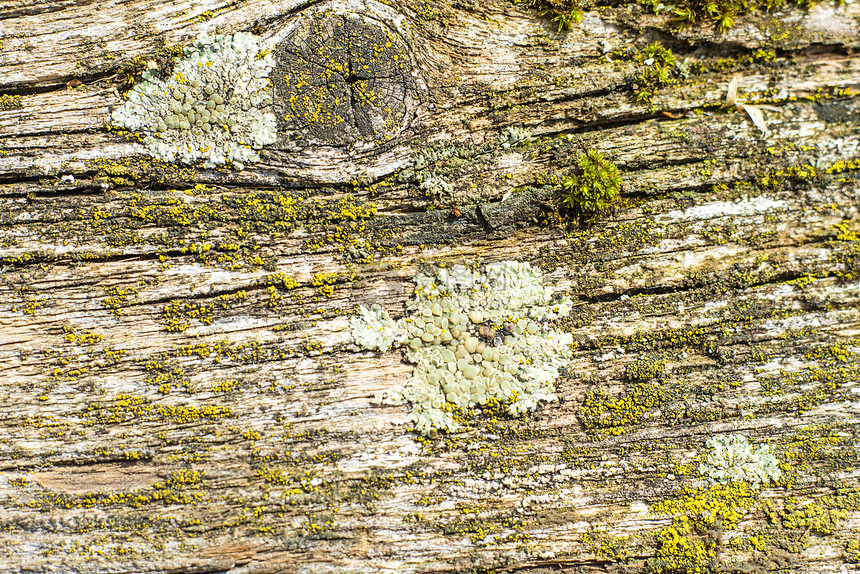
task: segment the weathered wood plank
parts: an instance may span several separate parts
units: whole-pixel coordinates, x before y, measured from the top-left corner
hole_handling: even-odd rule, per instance
[[[858,4],[824,5],[745,15],[722,36],[703,26],[680,29],[637,4],[602,6],[562,34],[533,11],[506,3],[273,3],[256,1],[227,3],[3,3],[0,92],[21,95],[20,107],[0,111],[0,372],[2,379],[0,562],[7,571],[140,572],[388,572],[553,571],[660,572],[857,571],[860,526],[857,440],[860,361],[860,234]],[[119,69],[136,58],[145,63],[166,45],[186,45],[204,31],[252,31],[274,42],[319,14],[332,19],[349,11],[392,33],[408,58],[409,104],[401,118],[352,146],[318,144],[331,131],[289,128],[242,171],[210,170],[155,161],[140,143],[105,127],[120,98]],[[363,352],[352,342],[348,319],[358,304],[380,303],[396,318],[406,315],[416,273],[436,265],[475,264],[513,259],[540,266],[549,285],[575,302],[558,327],[574,335],[572,358],[556,385],[558,398],[523,419],[486,415],[469,418],[460,432],[420,437],[403,424],[406,408],[374,404],[374,395],[407,382],[414,369],[401,351]],[[586,150],[598,150],[623,172],[622,202],[589,226],[560,211],[558,183]],[[781,479],[758,490],[734,484],[708,487],[699,470],[713,437],[737,434],[769,447],[781,465]],[[686,64],[644,104],[635,100],[644,46],[658,40]],[[778,106],[764,114],[769,134],[762,134],[743,111],[719,109],[731,78],[740,77],[739,102]],[[531,138],[510,140],[510,127],[528,128]],[[684,557],[684,543],[706,558]]]

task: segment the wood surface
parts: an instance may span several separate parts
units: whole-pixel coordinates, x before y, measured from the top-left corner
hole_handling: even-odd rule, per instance
[[[722,34],[707,21],[679,29],[671,14],[634,3],[593,4],[568,32],[528,7],[503,1],[162,2],[89,2],[83,0],[0,2],[0,285],[0,570],[7,572],[693,572],[683,544],[711,554],[698,572],[859,572],[860,476],[857,447],[860,397],[860,2],[826,2],[748,13]],[[352,342],[347,322],[358,304],[380,303],[396,318],[403,317],[417,271],[437,265],[478,264],[513,259],[539,266],[550,285],[576,302],[559,327],[573,334],[576,345],[553,402],[522,419],[474,416],[460,432],[421,437],[401,423],[409,409],[373,404],[375,393],[407,382],[413,368],[398,351],[364,352]],[[276,47],[276,106],[289,116],[282,78],[298,68],[295,54],[281,48],[291,32],[311,35],[332,22],[352,28],[355,58],[385,35],[404,64],[372,78],[378,98],[343,131],[300,114],[279,124],[279,141],[241,171],[168,164],[153,158],[136,139],[106,126],[133,74],[166,61],[167,47],[187,45],[200,34],[251,31]],[[734,432],[768,446],[782,464],[783,477],[759,491],[708,487],[697,471],[712,436]],[[622,198],[613,211],[589,223],[560,210],[559,181],[586,150],[597,150],[618,166],[623,178]],[[636,102],[637,78],[648,65],[639,55],[654,41],[671,50],[688,71],[655,88],[652,102]],[[731,79],[738,78],[738,103],[766,105],[766,134],[739,107],[723,107]],[[524,128],[530,139],[504,143],[508,128]]]

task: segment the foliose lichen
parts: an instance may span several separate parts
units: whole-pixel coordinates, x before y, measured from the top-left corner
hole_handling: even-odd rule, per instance
[[[508,149],[531,139],[532,135],[529,129],[518,126],[508,126],[502,133],[500,137],[501,145],[502,149]]]
[[[455,418],[456,412],[478,409],[489,403],[504,406],[511,415],[517,416],[535,408],[540,401],[553,401],[555,397],[553,384],[571,355],[572,335],[554,330],[550,322],[569,313],[572,304],[568,297],[554,298],[553,289],[542,284],[540,271],[525,263],[505,261],[474,269],[459,265],[446,269],[435,269],[430,274],[420,273],[415,277],[415,299],[406,304],[412,314],[397,321],[395,333],[391,331],[392,321],[381,308],[360,307],[352,322],[353,339],[365,349],[382,350],[390,344],[402,345],[407,360],[415,365],[412,377],[405,385],[380,393],[375,400],[390,405],[412,404],[410,418],[418,432],[427,435],[434,429],[452,431],[460,427]]]
[[[184,50],[184,59],[177,62],[171,76],[166,79],[160,79],[148,71],[143,74],[143,80],[128,92],[126,103],[112,113],[112,124],[142,133],[144,143],[152,155],[163,160],[193,163],[202,160],[204,168],[231,162],[240,169],[246,161],[259,161],[258,149],[276,141],[276,122],[274,113],[268,110],[272,100],[268,75],[274,64],[273,55],[262,49],[257,37],[247,32],[232,35],[202,36]]]
[[[425,176],[419,176],[419,187],[427,196],[433,196],[450,195],[453,191],[453,185],[444,179],[434,174],[428,174]]]
[[[398,337],[398,325],[379,304],[374,304],[370,307],[361,305],[350,321],[351,333],[354,340],[358,345],[365,349],[383,352],[388,350]]]
[[[724,483],[735,482],[746,482],[754,487],[780,479],[781,473],[777,460],[771,452],[769,445],[764,445],[755,450],[745,437],[739,434],[717,435],[706,443],[710,450],[705,461],[698,466],[700,474],[709,478],[714,482]]]

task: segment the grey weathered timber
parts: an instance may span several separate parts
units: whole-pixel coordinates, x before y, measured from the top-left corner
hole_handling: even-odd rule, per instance
[[[742,572],[847,573],[860,571],[860,467],[857,448],[860,399],[860,2],[826,2],[738,16],[736,26],[717,34],[709,21],[678,29],[671,14],[630,2],[591,6],[569,32],[527,7],[504,1],[106,2],[0,2],[0,572]],[[373,396],[408,381],[413,369],[399,349],[377,354],[354,345],[348,322],[357,305],[379,303],[396,319],[405,316],[417,273],[440,265],[473,264],[520,260],[541,268],[546,283],[575,301],[571,313],[555,326],[574,335],[573,358],[556,384],[558,398],[523,418],[465,412],[462,430],[422,437],[403,423],[409,408],[378,405]],[[143,69],[170,71],[170,58],[204,32],[228,34],[249,30],[271,45],[277,64],[272,75],[279,139],[241,170],[176,165],[152,158],[135,135],[109,127],[111,114]],[[560,181],[589,149],[616,163],[624,179],[621,199],[610,213],[588,222],[560,209]],[[706,462],[715,437],[741,437],[776,456],[781,476],[762,485],[708,482]],[[680,64],[639,103],[637,77],[651,65],[643,50],[658,41]],[[764,105],[764,131],[755,125],[743,105]],[[734,78],[739,106],[724,106]]]

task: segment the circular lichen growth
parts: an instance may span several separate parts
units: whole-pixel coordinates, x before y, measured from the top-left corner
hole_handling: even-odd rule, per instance
[[[412,377],[405,385],[381,393],[377,398],[380,403],[396,405],[409,403],[412,409],[409,419],[414,422],[416,431],[426,435],[434,429],[455,430],[459,426],[454,413],[501,406],[515,417],[535,408],[539,402],[555,400],[553,384],[559,375],[559,369],[570,360],[572,335],[554,330],[551,322],[569,312],[572,303],[567,297],[555,298],[551,288],[543,286],[539,271],[526,263],[507,261],[472,269],[460,265],[415,276],[415,299],[406,305],[414,312],[397,322],[396,326],[380,306],[360,307],[350,323],[354,341],[364,348],[383,351],[393,345],[402,347],[407,360],[415,365]]]
[[[777,481],[782,474],[778,464],[778,460],[771,453],[769,445],[762,445],[755,449],[744,436],[734,433],[723,435],[718,435],[708,440],[707,444],[709,451],[704,462],[699,465],[699,472],[714,482],[724,483],[733,482],[746,482],[755,487],[773,481]]]
[[[275,115],[270,111],[271,93],[268,75],[274,64],[272,54],[262,48],[256,36],[245,32],[229,36],[202,36],[184,50],[184,57],[177,62],[171,75],[164,80],[146,71],[142,81],[129,91],[125,104],[114,111],[111,118],[114,125],[138,132],[142,141],[153,156],[163,160],[190,163],[201,161],[205,168],[231,162],[240,169],[244,162],[260,160],[256,150],[275,142]]]
[[[562,179],[562,204],[576,214],[589,219],[595,218],[607,213],[618,197],[622,182],[620,172],[614,164],[604,158],[602,154],[594,150],[590,150],[579,158],[576,170]]]

